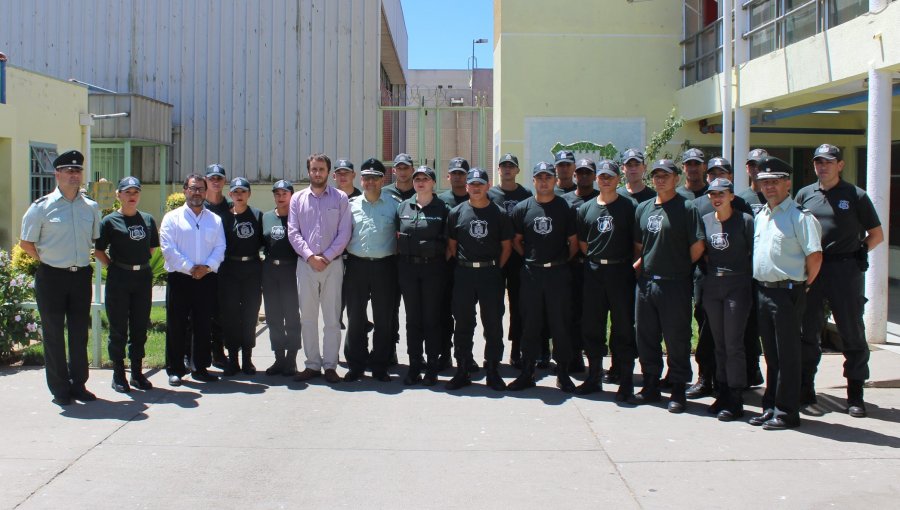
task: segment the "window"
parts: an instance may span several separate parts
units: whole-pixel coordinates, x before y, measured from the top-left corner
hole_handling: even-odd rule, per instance
[[[55,181],[55,172],[52,164],[54,160],[58,155],[55,145],[36,143],[31,143],[31,153],[30,175],[31,199],[33,201],[53,191],[56,186]]]

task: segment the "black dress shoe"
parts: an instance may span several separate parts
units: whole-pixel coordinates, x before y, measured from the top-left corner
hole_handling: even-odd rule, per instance
[[[144,374],[138,371],[139,372],[132,372],[130,379],[131,385],[141,390],[147,391],[153,389],[152,383],[148,380]]]
[[[82,386],[73,388],[70,393],[72,398],[84,402],[94,401],[97,400],[96,395],[86,389],[86,388]]]
[[[309,368],[305,368],[304,370],[296,374],[293,380],[298,382],[302,382],[307,381],[314,378],[320,377],[322,374],[320,370],[314,370]]]
[[[219,355],[213,357],[212,365],[213,367],[221,370],[225,370],[228,365],[228,358],[223,354],[219,356]]]
[[[471,378],[469,377],[468,373],[466,369],[461,370],[458,368],[457,372],[445,385],[446,390],[457,390],[464,387],[472,384]]]
[[[659,390],[643,388],[639,393],[633,395],[629,402],[634,405],[644,405],[661,401],[661,395]]]
[[[54,396],[53,400],[52,398],[52,403],[53,403],[60,406],[68,406],[72,404],[72,400],[70,397],[66,396]]]
[[[748,423],[753,426],[761,426],[767,421],[774,417],[774,410],[770,409],[767,409],[760,415],[753,417],[748,420]]]
[[[611,369],[605,373],[601,381],[606,384],[619,384],[620,380],[620,376],[618,371],[614,371],[611,367]]]
[[[695,384],[691,386],[686,390],[685,395],[687,398],[694,399],[712,395],[713,392],[711,380],[700,376]]]
[[[800,420],[799,416],[794,416],[783,414],[784,415],[779,415],[768,420],[761,425],[764,430],[784,430],[798,427],[800,424]]]
[[[616,402],[629,402],[633,397],[633,388],[625,386],[620,386],[616,392],[614,398]]]
[[[852,404],[848,406],[847,411],[850,416],[856,418],[863,418],[867,416],[867,412],[865,408],[864,404]]]
[[[119,393],[129,393],[131,389],[125,377],[124,373],[114,373],[111,384],[111,388],[115,391]]]
[[[382,382],[391,382],[392,379],[390,375],[385,371],[381,371],[377,372],[372,372],[372,377],[376,380]]]
[[[251,361],[248,359],[243,361],[242,372],[246,375],[255,375],[257,371],[256,368]]]
[[[177,387],[182,385],[182,380],[181,376],[175,375],[170,375],[168,378],[168,382],[170,386]]]
[[[425,386],[435,386],[438,381],[438,377],[436,371],[427,370],[422,380],[422,384]]]
[[[415,385],[422,381],[422,377],[420,371],[416,369],[410,368],[403,380],[403,384],[407,386]]]
[[[272,365],[265,370],[265,375],[272,376],[277,375],[282,373],[286,365],[285,361],[279,359],[275,361]]]
[[[362,371],[350,369],[344,376],[343,379],[344,382],[354,382],[359,380],[363,375]]]
[[[667,408],[668,412],[675,414],[682,414],[685,410],[685,403],[678,401],[672,400],[667,404]]]
[[[536,387],[536,383],[533,374],[529,374],[524,372],[514,380],[507,386],[507,391],[521,391],[527,389]]]
[[[191,376],[195,381],[206,382],[216,382],[220,378],[211,374],[204,368],[204,369],[197,370],[192,372]]]
[[[722,409],[717,415],[717,420],[724,422],[730,422],[744,415],[744,411],[741,409]]]

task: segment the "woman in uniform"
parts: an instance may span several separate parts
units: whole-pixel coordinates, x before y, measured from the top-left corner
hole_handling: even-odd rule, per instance
[[[751,215],[735,210],[732,206],[734,195],[732,182],[723,178],[717,178],[710,183],[707,193],[714,211],[702,216],[706,237],[707,274],[703,284],[703,305],[711,328],[715,348],[717,391],[716,399],[708,410],[722,421],[731,421],[743,415],[742,391],[747,386],[747,373],[744,343],[744,332],[751,307],[752,269],[752,254],[754,239],[754,221]]]
[[[152,384],[141,372],[152,300],[152,286],[153,274],[149,264],[151,255],[159,245],[158,228],[152,216],[137,209],[141,193],[141,183],[137,178],[128,176],[122,179],[118,184],[116,195],[121,207],[103,218],[100,227],[100,236],[95,243],[95,258],[108,268],[105,292],[105,303],[110,329],[108,351],[114,366],[112,388],[119,393],[128,393],[132,389],[126,379],[124,361],[127,348],[131,366],[130,384],[142,390],[152,389]]]
[[[231,181],[229,195],[234,203],[230,213],[223,215],[222,220],[226,241],[225,259],[219,270],[219,305],[225,340],[225,346],[228,351],[228,362],[222,375],[231,376],[241,371],[248,376],[257,373],[251,359],[256,337],[256,326],[261,303],[262,265],[259,254],[263,244],[262,212],[247,205],[251,194],[249,180],[238,176]],[[238,352],[242,357],[241,363],[238,362]]]
[[[420,166],[413,172],[413,184],[416,194],[399,205],[397,219],[399,259],[399,285],[406,311],[407,342],[410,366],[404,381],[404,385],[414,385],[421,381],[429,387],[437,383],[438,363],[442,342],[442,306],[446,274],[446,223],[448,211],[446,204],[433,193],[436,180],[435,172],[427,166]],[[421,361],[423,353],[423,342],[427,361],[423,380]]]

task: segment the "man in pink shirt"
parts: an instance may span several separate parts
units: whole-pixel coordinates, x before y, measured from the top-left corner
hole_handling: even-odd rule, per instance
[[[301,261],[297,266],[297,276],[303,345],[306,358],[306,368],[294,378],[298,381],[305,381],[321,376],[323,367],[325,380],[335,384],[341,380],[336,371],[340,347],[341,286],[344,273],[342,255],[350,238],[352,227],[347,194],[328,184],[328,177],[332,163],[327,155],[313,153],[306,161],[311,186],[291,196],[288,219],[288,238],[295,251],[299,254]],[[320,307],[324,321],[322,351],[319,345],[318,319]]]

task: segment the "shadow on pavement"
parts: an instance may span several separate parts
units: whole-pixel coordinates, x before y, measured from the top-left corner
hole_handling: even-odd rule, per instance
[[[233,378],[227,379],[220,379],[219,381],[210,383],[200,383],[185,377],[181,386],[194,389],[200,392],[200,394],[230,394],[234,393],[255,394],[259,394],[263,393],[268,389],[267,385],[245,380]]]
[[[136,401],[111,401],[99,399],[93,402],[84,403],[78,402],[61,409],[60,415],[70,418],[86,420],[105,419],[103,420],[111,419],[125,421],[140,421],[144,420],[148,417],[144,412],[148,407],[145,403]]]

